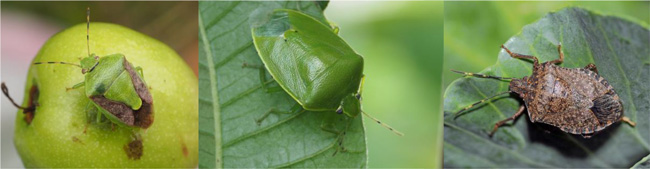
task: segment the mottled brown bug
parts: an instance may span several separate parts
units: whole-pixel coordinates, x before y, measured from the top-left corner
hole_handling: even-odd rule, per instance
[[[529,119],[533,122],[542,122],[557,127],[564,132],[581,135],[587,139],[595,133],[602,130],[616,122],[623,121],[635,126],[636,124],[623,115],[624,110],[622,102],[611,85],[602,77],[598,73],[596,66],[590,63],[585,68],[565,68],[555,65],[564,61],[564,55],[559,44],[557,48],[559,55],[558,59],[539,64],[538,59],[534,56],[513,53],[503,45],[501,46],[512,58],[525,59],[530,59],[534,61],[532,75],[520,79],[494,76],[451,70],[455,72],[470,76],[503,80],[510,80],[509,91],[503,92],[482,100],[462,109],[453,115],[456,115],[490,99],[500,95],[513,92],[523,99],[524,103],[513,116],[496,123],[490,137],[496,132],[498,128],[506,122],[514,119],[521,115],[525,108],[528,110]]]

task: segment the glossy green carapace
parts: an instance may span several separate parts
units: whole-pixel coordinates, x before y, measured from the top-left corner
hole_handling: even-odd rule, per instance
[[[86,73],[85,91],[87,97],[98,95],[104,95],[106,98],[126,104],[134,110],[140,109],[142,101],[139,97],[131,80],[131,75],[125,69],[124,65],[125,57],[121,54],[111,54],[113,55],[104,56],[99,59],[99,63],[96,68],[103,71],[93,71]]]
[[[265,66],[277,83],[305,109],[313,111],[334,111],[340,108],[349,116],[354,117],[361,112],[359,100],[357,96],[363,74],[363,58],[358,54],[343,40],[326,24],[300,12],[286,9],[274,10],[264,23],[253,27],[252,32],[255,46]]]

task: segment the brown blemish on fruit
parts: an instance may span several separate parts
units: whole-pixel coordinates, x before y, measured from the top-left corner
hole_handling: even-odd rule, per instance
[[[139,160],[143,154],[143,145],[141,140],[139,139],[135,139],[124,146],[124,149],[128,158],[134,160]]]
[[[72,141],[76,143],[79,143],[83,145],[85,144],[78,138],[74,136],[72,136]]]
[[[185,142],[182,136],[178,136],[180,141],[182,153],[186,159],[188,157],[189,153],[187,146],[185,143]]]
[[[183,142],[181,143],[182,147],[182,151],[185,158],[186,157],[187,158],[189,153],[188,150],[188,149],[185,143]]]
[[[86,134],[87,132],[87,128],[88,130],[89,123],[86,123],[84,127],[83,134]]]
[[[32,85],[30,89],[28,100],[28,104],[27,107],[18,106],[10,96],[8,92],[8,89],[4,83],[2,83],[1,86],[2,91],[4,94],[11,102],[16,108],[21,109],[23,110],[24,118],[27,124],[31,124],[35,114],[35,110],[38,105],[38,101],[39,93],[38,87],[36,85]]]

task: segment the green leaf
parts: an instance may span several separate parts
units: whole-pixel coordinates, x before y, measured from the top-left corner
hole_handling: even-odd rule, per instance
[[[266,168],[289,167],[303,168],[322,167],[335,167],[358,168],[366,166],[366,144],[361,118],[355,118],[343,141],[344,147],[348,150],[333,155],[337,148],[337,134],[321,129],[322,124],[340,132],[348,121],[347,117],[333,112],[310,112],[299,109],[291,113],[270,115],[259,125],[254,121],[271,109],[289,112],[295,107],[301,107],[283,90],[268,93],[262,87],[259,69],[243,68],[244,63],[251,65],[263,65],[254,47],[250,30],[255,21],[249,21],[249,17],[255,17],[262,11],[271,11],[278,8],[287,8],[301,11],[322,21],[326,21],[322,13],[325,3],[307,2],[212,2],[200,1],[199,6],[200,52],[199,99],[200,103],[199,134],[200,155],[199,168]],[[277,88],[278,84],[274,82],[268,73],[264,73],[267,88]]]
[[[625,115],[638,123],[636,127],[618,123],[588,139],[562,132],[553,127],[538,123],[531,123],[526,115],[517,118],[512,125],[500,127],[492,139],[488,135],[495,123],[513,115],[522,103],[516,95],[498,97],[485,104],[477,106],[455,119],[451,114],[477,101],[497,93],[508,90],[508,82],[470,77],[458,79],[452,82],[445,92],[444,105],[445,116],[444,139],[444,167],[579,167],[586,168],[595,167],[616,168],[631,167],[650,153],[650,125],[649,88],[650,66],[647,62],[650,53],[649,42],[650,32],[648,28],[621,18],[610,16],[605,16],[579,8],[568,8],[552,13],[534,23],[524,27],[520,33],[504,43],[513,52],[537,56],[542,63],[559,57],[555,46],[561,42],[565,56],[564,62],[560,66],[570,68],[581,68],[592,62],[598,67],[599,74],[607,79],[614,88],[622,100],[625,108]],[[520,78],[531,74],[532,62],[524,60],[511,58],[505,51],[501,50],[496,64],[484,69],[481,73],[500,76]]]

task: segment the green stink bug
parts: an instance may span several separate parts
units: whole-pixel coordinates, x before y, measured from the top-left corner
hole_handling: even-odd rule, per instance
[[[35,65],[46,64],[60,64],[73,65],[81,68],[81,73],[84,74],[85,80],[66,90],[84,87],[86,96],[91,100],[86,110],[89,114],[93,112],[100,111],[95,116],[98,122],[102,119],[102,115],[115,124],[132,127],[147,128],[153,123],[153,99],[143,79],[142,69],[138,67],[133,68],[130,62],[127,61],[124,55],[118,53],[100,57],[90,53],[89,36],[90,20],[90,9],[87,7],[87,37],[88,57],[81,59],[80,64],[65,62],[34,62]]]
[[[340,114],[342,113],[352,118],[362,113],[398,135],[403,135],[389,126],[370,116],[360,108],[361,90],[363,83],[363,58],[358,54],[342,39],[336,34],[335,30],[323,23],[309,16],[297,11],[285,9],[279,9],[272,12],[265,22],[258,25],[254,25],[251,31],[255,47],[266,69],[283,90],[287,92],[303,109],[311,111],[334,111]],[[265,70],[260,66],[260,71]],[[267,117],[269,112],[262,117]]]

